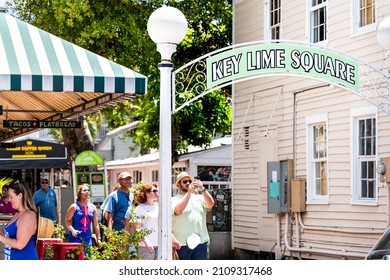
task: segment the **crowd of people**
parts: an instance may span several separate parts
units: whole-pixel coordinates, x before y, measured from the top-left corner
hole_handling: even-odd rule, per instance
[[[102,221],[98,220],[98,210],[94,204],[90,202],[91,189],[89,184],[82,184],[78,186],[76,193],[76,201],[69,206],[65,218],[65,225],[69,232],[68,242],[83,243],[85,255],[91,254],[89,250],[93,244],[92,236],[96,237],[96,246],[101,246],[103,236],[102,225],[121,234],[130,234],[142,228],[148,229],[148,234],[137,244],[133,244],[129,250],[134,250],[140,259],[156,260],[158,256],[158,238],[159,196],[158,185],[154,183],[140,184],[139,189],[134,189],[131,174],[127,172],[121,172],[118,177],[118,184],[108,196],[101,206],[102,214]],[[38,260],[36,248],[38,223],[38,217],[44,217],[51,220],[55,223],[59,223],[57,201],[55,191],[49,185],[49,179],[42,179],[40,188],[33,194],[26,183],[22,181],[16,181],[9,185],[3,187],[0,202],[0,212],[12,215],[12,217],[0,233],[0,240],[4,245],[4,254],[6,260],[23,259]],[[207,212],[211,210],[215,201],[199,179],[193,179],[186,171],[177,175],[176,183],[179,193],[172,198],[172,248],[176,249],[179,260],[204,260],[208,258],[208,245],[210,240],[207,228],[206,219]],[[136,215],[136,222],[130,215]]]

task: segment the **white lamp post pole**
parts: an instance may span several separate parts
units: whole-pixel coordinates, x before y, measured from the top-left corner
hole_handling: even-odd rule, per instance
[[[169,62],[163,62],[158,65],[160,72],[160,125],[159,132],[160,130],[159,172],[160,197],[159,210],[159,221],[160,235],[158,247],[158,253],[159,259],[167,260],[171,258],[172,243],[171,233],[172,229],[171,214],[171,200],[172,179],[171,143],[171,96],[170,92],[171,86],[171,72],[173,68],[173,64]]]
[[[160,143],[159,156],[159,231],[158,258],[161,260],[168,260],[172,258],[172,240],[171,236],[172,230],[171,195],[172,185],[172,173],[171,118],[171,80],[173,65],[170,61],[172,55],[176,50],[176,46],[182,41],[186,34],[187,30],[187,22],[185,17],[178,9],[171,7],[165,6],[158,9],[152,13],[148,21],[148,32],[150,37],[157,45],[157,49],[161,55],[161,62],[158,66],[160,71],[160,114],[159,139]]]

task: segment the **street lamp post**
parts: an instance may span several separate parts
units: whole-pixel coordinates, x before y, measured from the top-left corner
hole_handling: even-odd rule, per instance
[[[171,207],[172,171],[171,115],[171,80],[173,65],[171,62],[171,56],[176,51],[176,47],[185,37],[187,30],[187,21],[182,12],[173,7],[163,6],[152,13],[148,20],[147,29],[150,37],[157,45],[157,50],[161,55],[161,61],[158,65],[160,72],[160,114],[159,137],[160,144],[159,153],[159,188],[160,192],[159,201],[159,227],[158,258],[161,260],[168,260],[172,258],[172,239],[171,234],[172,230]]]

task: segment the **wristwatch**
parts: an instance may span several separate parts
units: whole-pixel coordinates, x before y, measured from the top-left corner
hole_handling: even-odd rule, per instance
[[[202,190],[199,191],[202,193],[203,193],[207,190],[205,188]]]

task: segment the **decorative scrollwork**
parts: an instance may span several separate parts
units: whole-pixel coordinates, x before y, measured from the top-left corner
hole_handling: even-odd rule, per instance
[[[186,103],[187,103],[195,97],[201,94],[206,91],[207,78],[206,67],[206,63],[205,59],[195,62],[188,67],[183,69],[179,72],[175,73],[175,92],[174,90],[175,98],[175,107],[179,107]]]

